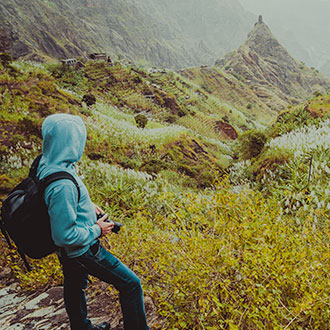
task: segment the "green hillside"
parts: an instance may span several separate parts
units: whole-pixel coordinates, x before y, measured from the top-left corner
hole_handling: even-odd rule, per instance
[[[93,200],[124,225],[119,235],[103,238],[103,244],[107,246],[140,276],[146,296],[151,299],[157,311],[150,325],[151,329],[185,330],[214,329],[247,330],[264,329],[327,330],[330,320],[328,302],[330,293],[329,278],[329,209],[328,174],[330,130],[329,114],[330,95],[318,94],[302,105],[289,108],[275,116],[274,112],[269,112],[245,84],[216,68],[189,69],[177,73],[170,71],[148,73],[145,69],[119,63],[87,62],[78,70],[57,64],[48,65],[19,61],[11,62],[9,57],[2,54],[0,68],[0,193],[1,200],[27,174],[29,165],[41,149],[41,125],[45,117],[53,113],[64,112],[79,115],[86,124],[88,135],[84,156],[78,165],[78,170],[89,189]],[[40,290],[63,283],[60,266],[54,255],[31,263],[35,269],[27,274],[16,252],[8,249],[1,235],[0,244],[0,266],[9,271],[0,281],[1,287],[17,281],[23,290]],[[90,288],[98,294],[98,282],[93,279]],[[108,295],[117,295],[112,289]]]

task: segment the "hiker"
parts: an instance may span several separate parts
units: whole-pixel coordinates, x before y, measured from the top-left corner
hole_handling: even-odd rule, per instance
[[[72,330],[110,329],[110,322],[104,322],[98,325],[92,325],[87,316],[86,298],[84,290],[87,286],[89,274],[94,276],[107,283],[112,284],[119,292],[120,301],[122,310],[125,330],[148,330],[145,313],[142,288],[139,279],[133,272],[114,256],[100,245],[99,238],[110,233],[114,225],[112,221],[106,221],[108,216],[104,215],[97,221],[97,215],[104,212],[92,203],[86,187],[75,171],[75,163],[81,158],[86,142],[86,129],[81,117],[66,114],[55,114],[46,118],[42,125],[43,147],[43,154],[38,167],[37,176],[41,179],[55,172],[65,171],[71,174],[79,184],[79,195],[77,188],[71,180],[59,180],[52,183],[46,188],[44,196],[50,218],[52,237],[55,243],[60,249],[58,254],[62,266],[64,277],[64,301]]]

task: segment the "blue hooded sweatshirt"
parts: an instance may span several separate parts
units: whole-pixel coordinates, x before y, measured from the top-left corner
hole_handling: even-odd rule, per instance
[[[50,218],[52,237],[56,245],[64,248],[69,257],[77,257],[85,253],[101,234],[101,229],[96,223],[96,215],[95,210],[90,198],[87,188],[77,174],[74,165],[81,157],[86,143],[86,129],[84,123],[80,117],[67,114],[55,114],[46,118],[42,125],[43,145],[43,154],[38,168],[37,175],[41,179],[55,172],[61,171],[65,171],[71,174],[77,180],[80,190],[80,199],[78,204],[78,190],[74,183],[70,180],[62,180],[56,181],[48,186],[45,191],[45,200]]]

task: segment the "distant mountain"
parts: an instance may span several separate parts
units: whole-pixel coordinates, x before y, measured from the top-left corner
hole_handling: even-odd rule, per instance
[[[36,0],[32,1],[10,0],[1,0],[0,5],[0,51],[9,51],[15,58],[24,57],[30,59],[65,58],[84,56],[91,52],[106,52],[111,56],[120,56],[135,61],[143,61],[154,65],[173,68],[179,68],[214,62],[216,58],[213,54],[222,54],[238,46],[244,39],[247,29],[253,18],[239,4],[237,0],[206,0],[202,2],[195,0],[132,0],[128,1],[120,0]]]
[[[326,92],[330,86],[330,81],[327,77],[315,70],[310,69],[302,63],[295,60],[273,35],[268,26],[264,23],[260,17],[259,22],[255,24],[254,29],[250,32],[246,41],[237,51],[228,54],[223,58],[216,61],[216,65],[233,74],[238,76],[247,83],[254,89],[256,95],[265,102],[273,105],[278,109],[283,108],[289,104],[298,103],[307,98],[314,92],[318,91],[322,93]]]
[[[239,0],[243,7],[256,14],[262,14],[266,19],[267,23],[272,31],[291,54],[300,61],[304,61],[308,66],[317,68],[322,71],[322,67],[329,58],[330,48],[330,38],[329,40],[330,24],[329,16],[330,10],[330,1],[326,0],[278,0],[274,1],[256,0]]]

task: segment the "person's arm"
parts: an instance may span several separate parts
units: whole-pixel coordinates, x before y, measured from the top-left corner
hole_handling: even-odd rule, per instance
[[[51,188],[47,194],[46,204],[48,205],[48,210],[50,217],[52,236],[55,244],[60,247],[69,246],[85,246],[90,244],[103,233],[102,227],[96,223],[92,225],[78,226],[76,221],[77,215],[78,193],[77,189],[71,181],[63,181]]]

